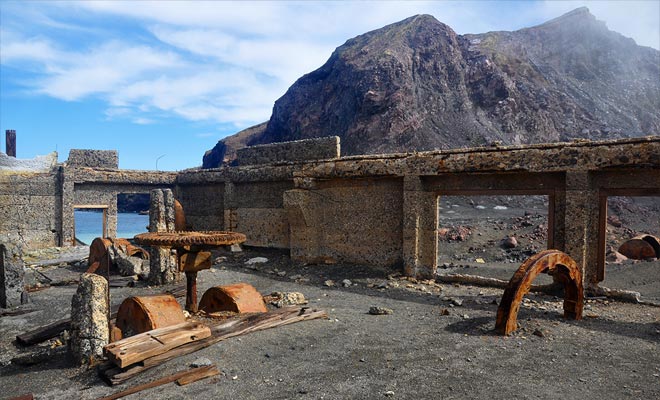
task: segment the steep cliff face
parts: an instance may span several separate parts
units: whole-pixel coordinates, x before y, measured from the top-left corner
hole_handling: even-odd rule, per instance
[[[214,167],[210,156],[222,148],[336,135],[341,137],[343,154],[363,154],[478,146],[497,141],[507,144],[547,142],[577,138],[616,138],[660,133],[660,51],[638,46],[631,40],[609,30],[584,7],[541,25],[512,32],[491,32],[483,34],[458,35],[448,26],[427,15],[419,15],[351,39],[337,49],[321,68],[300,78],[274,105],[272,116],[266,125],[239,133],[241,140],[226,138],[205,156],[205,167]]]

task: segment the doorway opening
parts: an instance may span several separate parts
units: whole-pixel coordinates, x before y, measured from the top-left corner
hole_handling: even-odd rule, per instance
[[[601,195],[598,271],[598,279],[603,287],[639,292],[643,298],[660,302],[660,247],[657,242],[660,235],[660,195],[655,195],[640,193],[609,192]]]
[[[95,237],[107,237],[107,213],[108,205],[74,205],[74,241],[73,246],[85,245],[89,246]]]
[[[524,194],[468,195],[441,195],[439,200],[438,237],[438,275],[460,274],[478,276],[509,281],[520,265],[532,255],[551,247],[553,235],[550,216],[553,204],[549,195]],[[552,277],[543,275],[538,278],[537,284],[552,284]]]

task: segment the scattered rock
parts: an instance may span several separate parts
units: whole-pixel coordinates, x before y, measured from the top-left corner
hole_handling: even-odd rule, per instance
[[[606,254],[606,261],[607,261],[614,264],[620,264],[625,261],[629,258],[615,250],[612,250]]]
[[[507,236],[506,238],[502,239],[501,244],[502,247],[506,249],[510,249],[515,248],[518,246],[518,242],[515,236]]]
[[[198,368],[207,366],[211,366],[213,364],[211,360],[205,357],[200,357],[193,361],[190,365],[190,367],[194,368]]]
[[[372,315],[386,315],[393,314],[393,310],[389,308],[377,306],[371,306],[368,313]]]
[[[333,287],[335,286],[335,282],[332,280],[327,280],[323,282],[324,286],[329,287]]]
[[[446,228],[440,228],[438,231],[438,240],[443,241],[451,242],[452,241],[465,241],[472,235],[472,230],[468,227],[459,225]]]
[[[352,283],[349,279],[345,279],[342,281],[342,285],[345,287],[349,287],[353,284]]]
[[[289,276],[289,279],[294,280],[300,279],[302,276],[298,274],[293,275]]]
[[[279,308],[286,306],[295,305],[303,305],[308,303],[303,294],[299,292],[274,292],[269,295],[273,298],[270,303],[275,306]]]
[[[539,329],[535,329],[537,330],[534,330],[533,335],[540,337],[545,337],[545,335],[543,331]]]
[[[450,300],[451,304],[455,305],[456,306],[462,306],[463,302],[461,299],[451,298]]]
[[[216,257],[213,262],[215,264],[219,264],[227,261],[227,257],[223,256],[218,256],[220,257]]]
[[[386,391],[385,393],[384,391],[384,396],[389,397],[391,397],[395,395],[396,394],[392,391]]]
[[[441,308],[440,315],[445,316],[446,316],[450,315],[450,311],[446,308],[443,308],[442,310]]]
[[[286,276],[287,272],[285,271],[279,271],[281,272],[277,272],[277,275],[282,277]]]
[[[497,205],[499,206],[494,206],[493,209],[496,210],[506,210],[509,208],[505,206]]]
[[[380,289],[386,289],[388,286],[388,282],[384,281],[377,285],[377,288]]]
[[[607,223],[615,227],[620,227],[622,226],[622,222],[618,216],[614,215],[609,215],[607,218]]]

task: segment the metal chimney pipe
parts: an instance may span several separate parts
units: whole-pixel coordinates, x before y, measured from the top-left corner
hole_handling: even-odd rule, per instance
[[[6,130],[6,153],[7,155],[12,157],[16,157],[16,131],[14,130]]]

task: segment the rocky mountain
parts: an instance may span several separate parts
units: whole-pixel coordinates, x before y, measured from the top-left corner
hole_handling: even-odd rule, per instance
[[[563,141],[578,138],[598,139],[660,134],[660,51],[636,45],[634,41],[608,29],[584,7],[540,25],[511,32],[458,35],[448,26],[427,15],[419,15],[351,39],[335,50],[328,61],[320,68],[298,79],[275,104],[269,121],[222,140],[204,156],[204,168],[215,167],[221,161],[231,160],[237,147],[250,145],[335,135],[341,136],[342,154],[366,154],[479,146],[497,142],[512,144]]]

